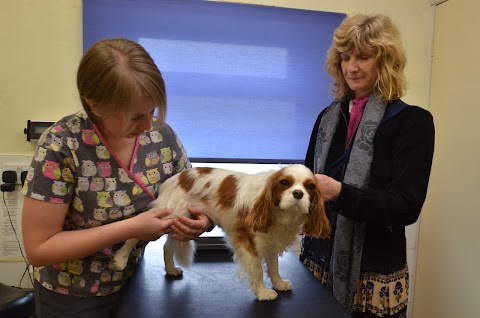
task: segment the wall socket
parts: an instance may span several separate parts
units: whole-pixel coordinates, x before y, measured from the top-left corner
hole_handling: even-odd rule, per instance
[[[24,171],[28,171],[29,167],[29,165],[15,164],[6,164],[2,165],[2,173],[5,171],[15,171],[17,174],[17,179],[15,183],[17,184],[21,184],[21,173]]]

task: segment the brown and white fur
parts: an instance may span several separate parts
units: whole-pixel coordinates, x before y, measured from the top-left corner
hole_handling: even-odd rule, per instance
[[[239,271],[247,278],[253,292],[259,300],[272,300],[278,297],[277,291],[292,290],[291,282],[280,277],[278,270],[278,257],[295,242],[296,236],[301,232],[316,237],[327,237],[330,229],[328,220],[325,215],[323,197],[311,171],[305,166],[296,164],[287,166],[277,171],[270,171],[251,174],[216,168],[194,168],[182,171],[168,179],[161,185],[159,197],[151,204],[150,208],[175,208],[170,218],[180,214],[188,215],[188,206],[200,206],[211,220],[225,232],[225,238],[234,255],[235,260],[239,266]],[[172,239],[170,233],[164,246],[165,269],[168,275],[182,275],[182,269],[174,265],[174,256],[178,263],[186,267],[192,263],[195,251],[195,241],[183,242]],[[138,240],[130,239],[116,254],[114,260],[118,268],[124,268],[128,260],[128,256]],[[266,287],[263,280],[263,261],[267,266],[267,272],[275,290]]]

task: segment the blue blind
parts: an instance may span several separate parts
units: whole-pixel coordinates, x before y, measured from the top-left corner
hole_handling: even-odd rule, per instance
[[[167,121],[179,135],[192,161],[216,162],[288,163],[303,162],[314,121],[321,110],[331,102],[330,85],[331,81],[324,69],[325,54],[331,42],[333,32],[344,18],[346,14],[208,1],[172,0],[139,0],[135,1],[101,0],[83,0],[83,40],[84,50],[100,39],[110,37],[125,37],[138,42],[149,51],[165,78],[168,98]]]

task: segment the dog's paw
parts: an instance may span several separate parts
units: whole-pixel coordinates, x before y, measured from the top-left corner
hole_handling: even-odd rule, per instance
[[[260,290],[257,294],[257,296],[258,300],[263,301],[270,301],[275,299],[278,297],[278,293],[275,291],[274,290],[265,288],[265,289]]]
[[[183,271],[181,267],[167,267],[165,268],[167,275],[172,276],[179,276],[183,274]]]
[[[277,280],[279,281],[272,282],[273,286],[276,290],[283,291],[287,291],[292,290],[292,285],[290,281],[288,280]]]

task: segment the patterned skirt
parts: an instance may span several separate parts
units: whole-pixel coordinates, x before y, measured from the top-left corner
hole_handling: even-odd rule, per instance
[[[354,297],[354,301],[352,317],[360,318],[373,317],[382,317],[401,318],[406,317],[408,299],[409,281],[408,267],[406,263],[404,268],[396,272],[387,275],[371,272],[361,272],[356,293]],[[324,286],[328,286],[328,272],[320,265],[307,258],[303,261],[307,267],[321,282]]]

